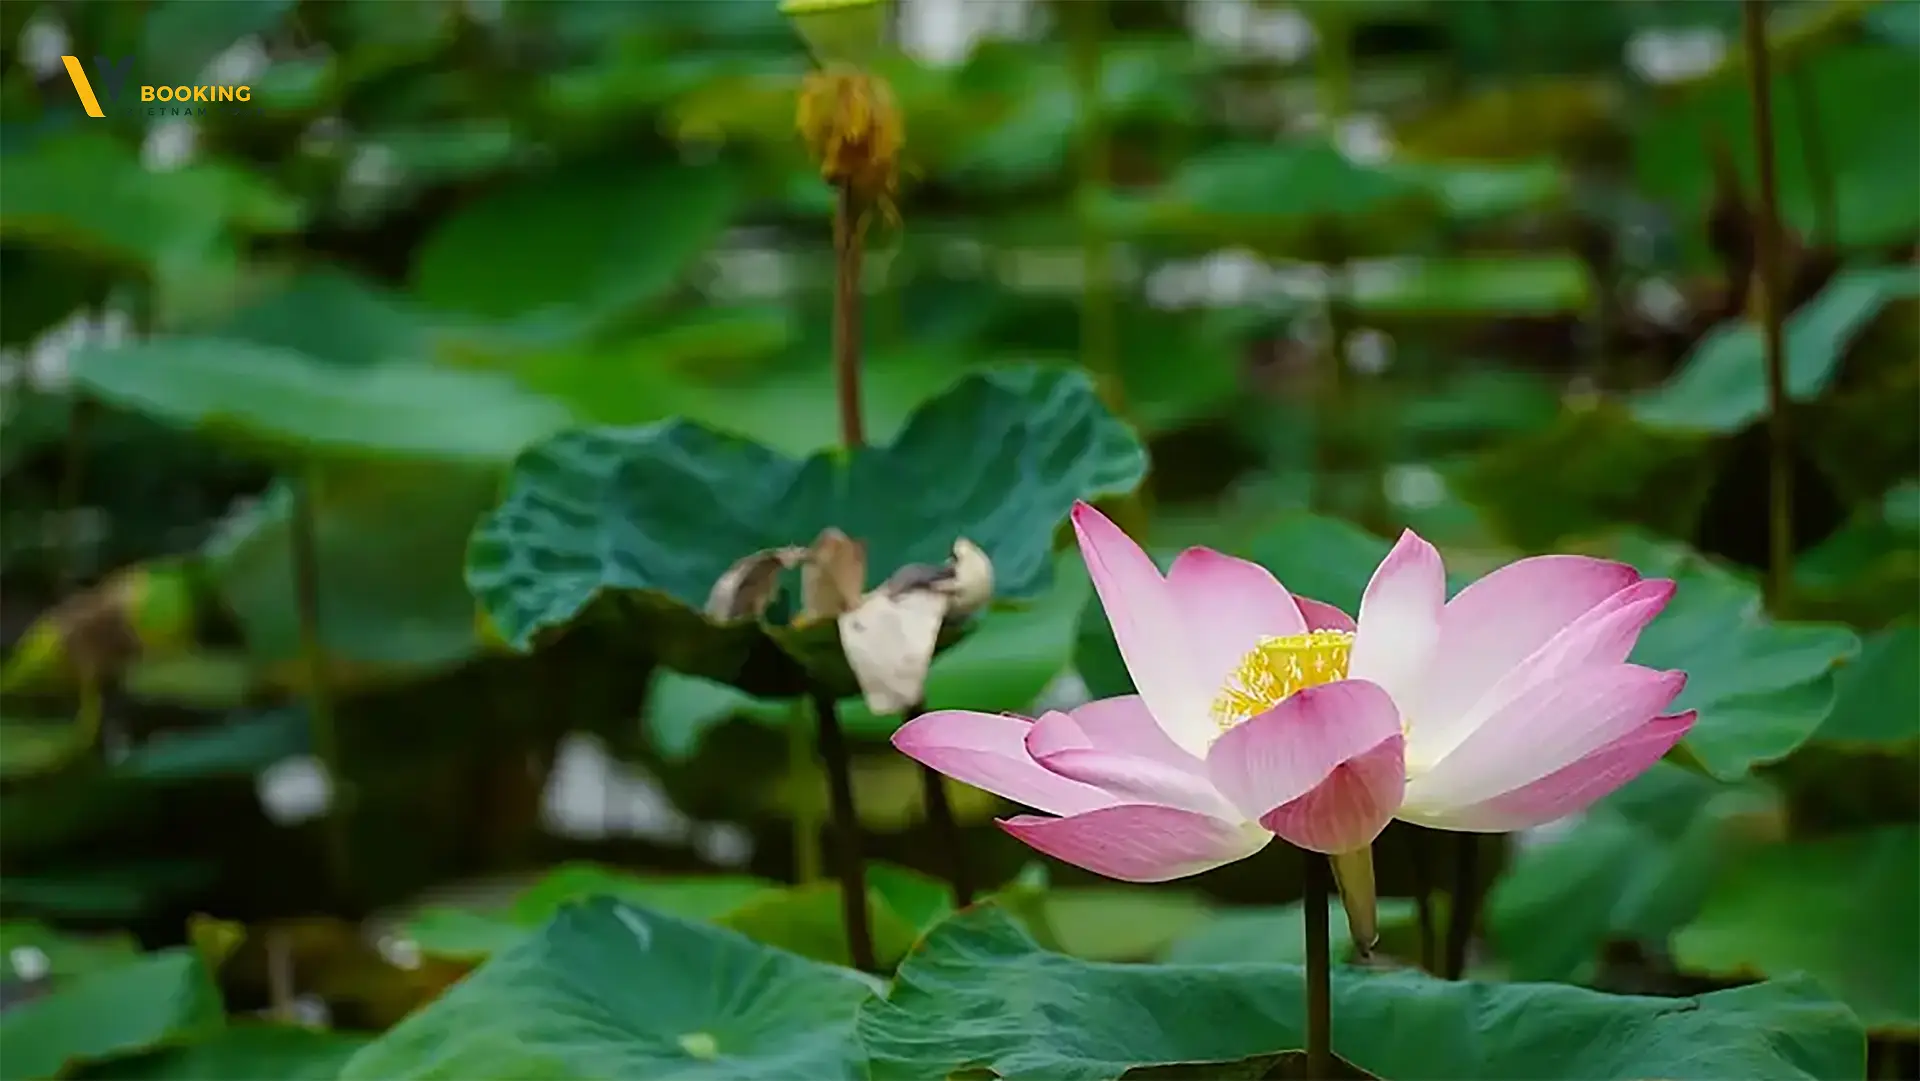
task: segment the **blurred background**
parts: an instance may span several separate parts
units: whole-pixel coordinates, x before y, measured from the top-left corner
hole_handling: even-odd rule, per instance
[[[610,887],[822,957],[843,957],[835,905],[770,885],[813,877],[825,797],[789,706],[662,671],[578,636],[527,657],[495,648],[461,579],[466,537],[521,448],[557,428],[688,417],[799,456],[836,440],[829,348],[831,196],[793,130],[794,94],[811,61],[772,0],[127,1],[0,4],[0,629],[11,658],[0,713],[0,966],[13,999],[186,940],[212,958],[228,1003],[382,1028],[565,896]],[[1826,0],[1770,4],[1773,123],[1786,254],[1794,559],[1764,609],[1770,482],[1755,274],[1754,134],[1738,3],[1721,0],[897,0],[890,78],[908,133],[898,222],[874,225],[866,265],[866,423],[875,442],[969,369],[1009,363],[1082,366],[1151,449],[1149,486],[1114,512],[1157,551],[1202,543],[1264,558],[1294,589],[1352,607],[1384,537],[1415,527],[1465,576],[1547,548],[1612,553],[1684,580],[1662,659],[1697,671],[1690,696],[1760,743],[1661,766],[1582,821],[1483,847],[1489,894],[1479,971],[1668,993],[1809,967],[1891,1042],[1886,1076],[1914,1076],[1920,910],[1920,636],[1920,363],[1920,3]],[[1286,949],[1291,867],[1259,860],[1151,894],[1094,885],[1054,867],[1048,904],[1063,947],[1094,958],[1241,957]],[[936,663],[931,705],[1021,711],[1113,692],[1113,646],[1071,554],[1053,593],[1025,611],[992,613],[974,640]],[[914,770],[884,745],[894,721],[848,707],[877,891],[904,934],[941,903]],[[320,637],[336,668],[331,746],[315,747],[302,681],[290,517],[302,491],[316,516]],[[995,800],[955,789],[976,880],[1008,882],[1031,855],[990,826]],[[188,116],[107,92],[120,62],[128,85],[249,85],[249,99]],[[1381,845],[1386,891],[1407,897],[1441,850],[1398,826]],[[61,56],[86,66],[105,116],[84,114]],[[1856,905],[1890,940],[1817,930]],[[1831,881],[1872,882],[1855,897],[1808,892]]]

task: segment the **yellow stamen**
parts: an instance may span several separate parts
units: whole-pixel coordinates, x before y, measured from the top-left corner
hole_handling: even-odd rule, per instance
[[[1346,678],[1353,635],[1346,631],[1321,630],[1301,634],[1265,638],[1242,659],[1211,706],[1211,715],[1223,732],[1271,707],[1300,690]]]

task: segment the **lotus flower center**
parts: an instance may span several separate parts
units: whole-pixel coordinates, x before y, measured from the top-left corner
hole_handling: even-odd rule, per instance
[[[1267,710],[1298,691],[1346,678],[1353,638],[1351,631],[1319,630],[1301,634],[1264,638],[1236,665],[1210,708],[1210,714],[1222,732]]]

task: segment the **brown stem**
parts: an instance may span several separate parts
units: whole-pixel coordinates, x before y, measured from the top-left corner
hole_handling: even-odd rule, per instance
[[[942,775],[929,767],[921,766],[920,772],[925,813],[937,845],[944,850],[955,909],[967,907],[973,902],[974,891],[962,842],[962,836],[947,793]],[[912,721],[924,712],[924,704],[917,704],[904,713],[903,723]]]
[[[1331,899],[1332,873],[1327,856],[1302,849],[1305,865],[1303,871],[1303,898],[1307,1025],[1306,1033],[1307,1077],[1312,1081],[1329,1081],[1332,1077],[1330,975],[1331,966],[1329,905]]]
[[[842,186],[838,194],[833,225],[836,266],[834,312],[834,369],[842,443],[850,450],[864,445],[860,381],[861,349],[861,298],[862,234],[856,197],[848,186]]]
[[[878,969],[871,936],[860,826],[855,809],[851,781],[850,756],[840,725],[835,701],[831,693],[816,690],[811,696],[816,714],[819,750],[827,771],[831,812],[835,828],[844,920],[851,960],[856,968],[870,973]]]
[[[1459,832],[1456,836],[1456,859],[1443,970],[1442,975],[1448,979],[1461,979],[1466,969],[1468,948],[1474,931],[1479,900],[1479,834]]]
[[[1792,464],[1789,404],[1786,387],[1783,348],[1784,297],[1781,269],[1781,241],[1765,0],[1743,0],[1743,20],[1759,192],[1755,213],[1756,269],[1755,294],[1760,311],[1769,418],[1769,464],[1770,496],[1767,599],[1771,612],[1781,613],[1790,588],[1793,551],[1792,522]]]
[[[1431,836],[1424,828],[1404,825],[1410,865],[1413,878],[1419,939],[1419,963],[1423,972],[1437,973],[1437,941],[1435,933],[1433,903],[1434,878],[1427,844]]]

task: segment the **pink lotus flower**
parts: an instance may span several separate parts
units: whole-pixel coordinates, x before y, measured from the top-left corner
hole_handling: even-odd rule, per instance
[[[1646,579],[1624,564],[1566,554],[1522,559],[1485,576],[1449,600],[1437,549],[1408,530],[1378,567],[1363,596],[1357,622],[1333,606],[1292,594],[1259,565],[1198,547],[1182,553],[1164,578],[1139,546],[1091,506],[1079,504],[1072,515],[1083,556],[1138,693],[1029,719],[961,711],[927,713],[899,729],[892,742],[901,752],[950,777],[1048,813],[1002,819],[1001,828],[1048,855],[1118,880],[1159,883],[1251,856],[1277,836],[1333,858],[1358,939],[1370,945],[1373,908],[1370,845],[1393,817],[1450,831],[1514,831],[1577,812],[1645,770],[1687,733],[1695,713],[1665,714],[1686,676],[1625,663],[1638,635],[1672,597],[1672,581]]]

